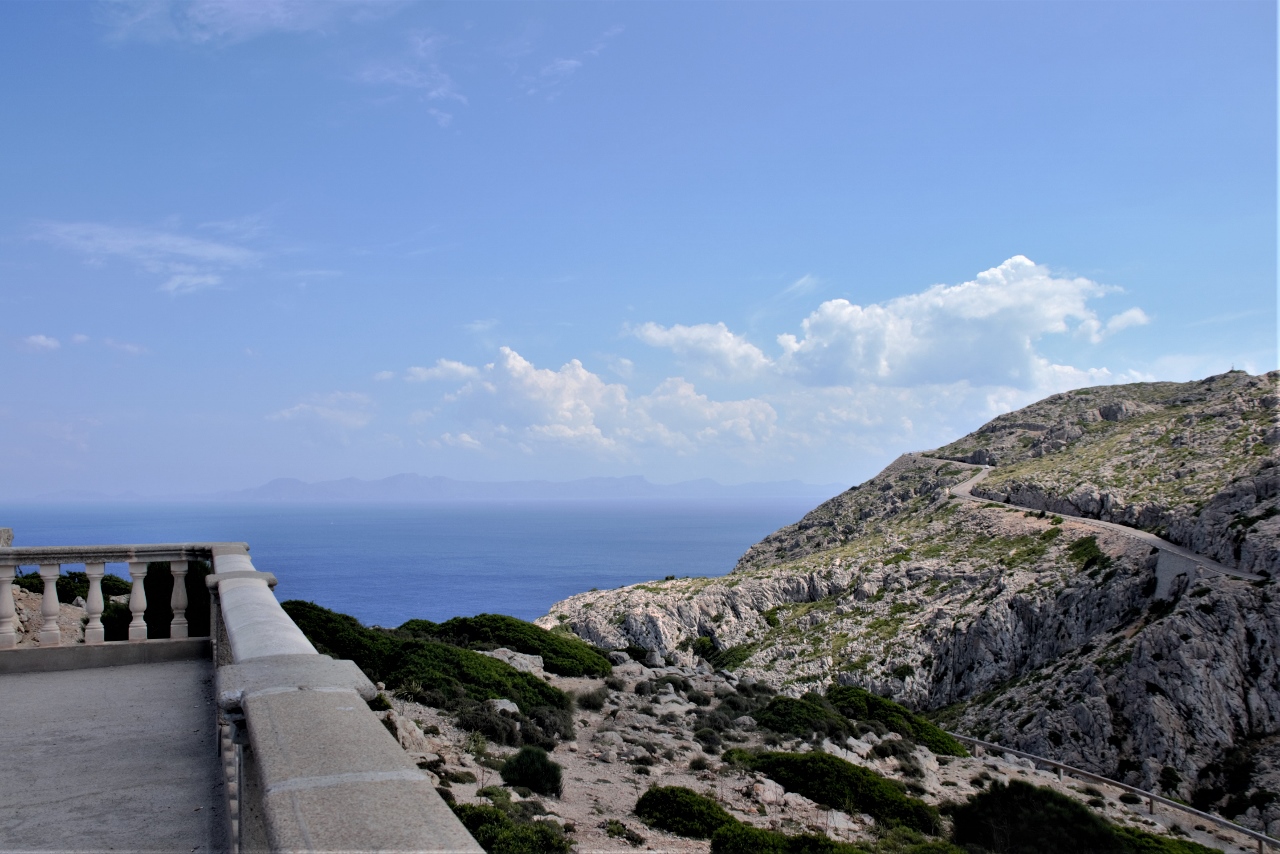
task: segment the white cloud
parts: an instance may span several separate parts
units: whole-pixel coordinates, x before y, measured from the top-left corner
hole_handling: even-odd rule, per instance
[[[466,104],[468,99],[457,90],[455,83],[449,75],[435,65],[426,66],[376,64],[366,68],[359,77],[363,82],[376,85],[389,85],[414,90],[428,100],[451,100]]]
[[[81,344],[86,343],[90,340],[89,336],[82,334],[78,333],[72,336],[72,342],[76,344]]]
[[[724,323],[685,326],[677,324],[667,328],[650,322],[633,329],[633,334],[642,341],[652,346],[670,349],[679,356],[690,360],[710,375],[727,378],[752,378],[770,367],[771,362],[760,349],[742,337],[731,332]]]
[[[798,279],[783,290],[781,296],[789,296],[809,293],[816,289],[820,283],[816,277],[810,274],[806,274]]]
[[[395,375],[394,371],[385,370],[383,371],[379,371],[373,374],[373,380],[381,382],[393,379]]]
[[[177,273],[160,285],[160,290],[168,293],[181,294],[191,293],[203,289],[215,287],[222,282],[222,277],[216,274],[202,273]]]
[[[407,368],[405,379],[411,382],[421,382],[437,380],[460,380],[472,378],[478,375],[479,369],[461,362],[440,358],[432,368],[416,367]]]
[[[395,10],[398,4],[365,0],[348,0],[342,3],[318,2],[310,0],[225,0],[123,0],[105,5],[107,22],[112,37],[121,40],[164,41],[183,41],[195,43],[231,44],[274,33],[324,32],[342,24],[379,17]]]
[[[579,54],[580,58],[566,57],[558,57],[543,63],[536,74],[527,75],[523,80],[524,91],[529,95],[544,95],[549,99],[555,99],[562,90],[565,83],[579,72],[584,66],[585,62],[598,58],[605,50],[611,40],[624,32],[621,26],[614,26],[602,33],[590,47]]]
[[[483,444],[465,432],[456,435],[447,432],[441,435],[440,440],[443,444],[468,450],[482,450]]]
[[[23,345],[26,349],[37,352],[48,352],[59,349],[61,345],[58,339],[40,334],[25,337],[22,341]]]
[[[462,429],[449,432],[456,439],[464,433],[487,448],[504,447],[527,452],[538,446],[569,448],[609,458],[630,458],[647,447],[686,454],[706,447],[756,446],[772,440],[777,433],[777,415],[769,404],[760,400],[714,401],[684,379],[665,379],[652,393],[632,398],[626,386],[606,381],[574,359],[557,370],[539,368],[510,348],[502,347],[498,359],[478,370],[477,375],[457,392],[442,398],[443,409],[432,413],[432,417],[461,425]]]
[[[1089,337],[1097,333],[1098,318],[1087,302],[1113,290],[1084,278],[1057,278],[1023,256],[1017,256],[961,285],[940,285],[881,303],[859,306],[841,298],[824,302],[802,322],[802,335],[782,334],[777,339],[784,353],[778,361],[779,370],[810,384],[827,385],[867,382],[906,386],[964,381],[973,385],[1004,385],[1025,389],[1038,387],[1047,368],[1034,346],[1043,336],[1079,330]],[[1132,314],[1119,328],[1134,322]]]
[[[118,341],[108,338],[103,341],[107,346],[120,352],[135,356],[146,354],[149,351],[144,346],[132,343]]]
[[[173,294],[185,294],[219,285],[222,281],[221,271],[257,266],[262,257],[259,252],[235,244],[192,237],[169,231],[114,226],[98,223],[76,222],[44,223],[35,233],[38,238],[70,249],[98,262],[111,257],[123,259],[150,273],[167,277],[158,289]]]
[[[317,395],[304,402],[268,415],[267,420],[284,421],[302,418],[310,418],[331,424],[344,429],[353,430],[365,427],[372,421],[372,400],[366,395],[354,392],[337,392],[325,395]]]
[[[1108,320],[1105,328],[1108,335],[1118,332],[1126,328],[1148,324],[1151,320],[1141,308],[1133,307],[1119,314],[1115,315]]]
[[[842,477],[863,461],[944,444],[993,416],[1068,388],[1151,379],[1125,367],[1065,364],[1040,348],[1052,336],[1083,346],[1149,320],[1136,306],[1101,321],[1092,301],[1117,290],[1086,279],[1057,276],[1019,255],[961,285],[939,285],[878,303],[860,305],[841,299],[824,301],[802,319],[799,335],[780,335],[773,355],[722,323],[660,325],[650,322],[626,329],[634,339],[665,350],[714,382],[702,389],[683,376],[667,376],[646,394],[628,386],[641,371],[617,355],[601,357],[621,382],[606,380],[575,359],[554,370],[540,367],[506,346],[492,363],[477,367],[440,358],[432,368],[411,368],[405,379],[448,379],[462,382],[446,394],[433,396],[414,422],[431,421],[432,431],[418,440],[435,449],[483,447],[488,456],[508,460],[593,459],[597,472],[602,461],[680,479],[712,473],[739,479],[800,477],[823,482]],[[744,384],[751,392],[728,400],[721,393],[725,379]],[[803,278],[792,285],[798,295],[810,286]]]

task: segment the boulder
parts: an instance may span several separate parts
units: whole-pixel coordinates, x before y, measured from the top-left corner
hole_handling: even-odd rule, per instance
[[[519,671],[541,676],[544,672],[544,663],[541,656],[520,653],[506,648],[500,648],[490,651],[479,651],[484,655],[500,660]]]
[[[512,716],[519,714],[519,707],[514,702],[504,699],[491,699],[486,701],[486,706],[492,710],[501,714]]]

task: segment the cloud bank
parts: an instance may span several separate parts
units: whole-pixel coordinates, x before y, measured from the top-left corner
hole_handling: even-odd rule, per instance
[[[1083,278],[1059,276],[1019,255],[961,284],[941,285],[865,306],[843,298],[824,301],[799,318],[797,328],[760,343],[720,322],[664,325],[650,322],[624,327],[622,340],[642,343],[636,362],[611,354],[600,359],[615,381],[572,359],[558,368],[541,367],[509,346],[500,347],[494,360],[481,366],[441,357],[428,367],[408,367],[397,386],[412,397],[413,413],[395,428],[416,432],[419,445],[444,454],[460,450],[499,459],[578,459],[635,468],[678,479],[731,469],[743,479],[800,477],[830,481],[848,469],[847,459],[875,457],[938,444],[988,418],[1057,391],[1086,385],[1147,379],[1133,372],[1086,363],[1094,344],[1150,320],[1140,307],[1109,316],[1100,315],[1096,301],[1119,290]],[[277,413],[276,418],[315,417],[355,430],[374,423],[371,400],[353,406],[314,399]],[[1041,352],[1048,339],[1067,342],[1086,364],[1060,364]],[[677,371],[664,376],[664,366],[642,363],[667,360]]]

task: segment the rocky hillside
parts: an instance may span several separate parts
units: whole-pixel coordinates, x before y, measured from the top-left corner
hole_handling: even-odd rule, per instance
[[[1213,808],[1257,828],[1280,831],[1280,687],[1280,593],[1268,579],[1254,582],[1194,568],[1120,530],[1101,530],[1076,517],[1098,518],[1148,530],[1233,568],[1273,576],[1279,571],[1277,379],[1234,372],[1189,384],[1157,383],[1095,388],[1058,395],[1006,416],[933,453],[904,456],[872,480],[845,492],[748,550],[732,573],[720,578],[684,578],[582,594],[556,604],[541,624],[562,625],[600,646],[692,666],[699,657],[792,695],[838,683],[865,687],[934,714],[952,729],[1064,761]],[[947,490],[975,473],[977,463],[995,467],[973,494],[1025,508],[958,499]]]

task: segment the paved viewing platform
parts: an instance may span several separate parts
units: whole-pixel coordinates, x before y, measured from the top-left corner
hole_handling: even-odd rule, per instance
[[[0,852],[97,852],[400,851],[481,854],[480,847],[369,705],[378,690],[353,662],[321,656],[274,598],[275,576],[254,568],[245,543],[195,543],[11,548],[7,529],[0,529]],[[103,581],[108,565],[125,565],[130,579],[127,614],[120,613],[125,595],[104,596]],[[16,608],[15,583],[31,586],[31,576],[16,572],[23,566],[38,567],[38,612]],[[77,604],[63,614],[58,587],[73,584]]]
[[[82,850],[159,852],[207,852],[228,850],[222,770],[218,752],[211,660],[190,660],[57,671],[0,674],[3,722],[0,726],[0,805],[0,851],[49,851]]]

